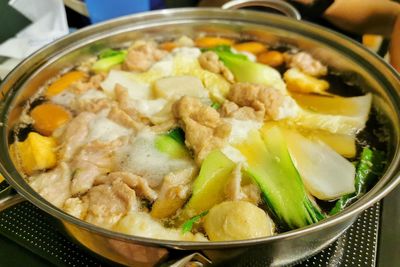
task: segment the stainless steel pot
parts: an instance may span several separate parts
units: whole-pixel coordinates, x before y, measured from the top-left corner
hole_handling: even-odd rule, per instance
[[[283,265],[295,262],[318,252],[339,237],[353,222],[359,213],[379,200],[392,190],[400,181],[399,173],[400,119],[400,77],[391,67],[378,57],[357,43],[341,35],[316,25],[277,15],[245,10],[197,9],[189,8],[156,11],[121,18],[83,29],[51,44],[31,56],[17,67],[1,84],[2,102],[0,113],[0,170],[8,182],[20,195],[14,196],[2,191],[2,207],[26,199],[52,216],[59,228],[78,243],[97,254],[117,263],[138,266],[151,266],[171,259],[176,255],[193,255],[206,264],[209,260],[216,263],[247,253],[263,259],[266,265]],[[254,39],[269,43],[282,43],[294,45],[313,54],[335,69],[339,71],[349,80],[374,95],[374,105],[386,120],[390,134],[389,162],[386,170],[376,185],[358,201],[343,212],[313,225],[274,236],[250,240],[206,243],[159,240],[127,235],[110,231],[79,220],[54,207],[34,191],[24,180],[10,159],[9,150],[9,134],[21,113],[24,102],[48,79],[60,71],[73,65],[105,47],[117,46],[134,39],[150,36],[157,38],[170,38],[184,34],[193,36],[201,33],[246,39]]]

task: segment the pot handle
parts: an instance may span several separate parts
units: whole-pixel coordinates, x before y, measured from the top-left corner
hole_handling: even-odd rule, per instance
[[[25,201],[25,199],[14,190],[11,186],[7,185],[8,186],[0,191],[0,212],[6,209],[23,201]],[[1,184],[6,183],[4,180]]]
[[[171,262],[166,264],[165,266],[172,267],[181,267],[192,266],[199,267],[211,265],[212,263],[210,260],[200,253],[196,252],[179,259],[172,263]]]
[[[238,9],[244,7],[256,6],[260,6],[272,8],[277,10],[289,17],[293,18],[297,20],[301,20],[301,15],[297,9],[292,5],[282,0],[233,0],[224,4],[221,8],[224,9]]]

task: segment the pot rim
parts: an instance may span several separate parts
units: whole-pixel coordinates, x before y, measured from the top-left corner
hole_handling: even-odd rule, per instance
[[[112,231],[86,222],[72,216],[52,205],[31,189],[28,183],[21,184],[13,178],[14,175],[21,176],[13,165],[8,152],[1,156],[1,172],[9,184],[15,189],[26,199],[55,218],[66,221],[92,232],[99,233],[104,236],[116,239],[132,241],[136,243],[154,246],[160,246],[181,249],[213,249],[239,247],[263,244],[282,239],[290,239],[325,229],[356,216],[361,212],[385,196],[400,183],[400,144],[397,142],[392,161],[378,183],[361,198],[342,212],[312,225],[271,236],[247,240],[207,242],[191,241],[177,241],[157,239],[130,235]],[[341,34],[309,22],[300,22],[283,16],[248,10],[224,10],[217,8],[177,8],[139,13],[118,18],[87,27],[61,38],[37,51],[19,64],[6,78],[0,86],[0,92],[7,91],[4,101],[6,105],[12,102],[12,90],[5,89],[5,84],[14,83],[13,79],[16,71],[22,68],[37,54],[44,53],[55,45],[89,33],[93,34],[96,29],[104,29],[113,25],[126,24],[130,21],[135,22],[147,19],[156,22],[157,18],[173,20],[175,15],[197,12],[209,12],[221,14],[234,14],[238,19],[242,19],[246,22],[262,24],[262,19],[273,19],[287,24],[296,28],[307,27],[323,35],[322,41],[336,38],[343,42],[342,46],[351,46],[346,50],[352,50],[355,56],[361,57],[353,49],[362,51],[379,63],[392,77],[391,78],[400,83],[400,76],[393,68],[376,55],[355,41]],[[6,132],[8,127],[2,123],[0,135],[0,147],[8,148]],[[392,92],[387,92],[392,97],[391,102],[395,104],[396,100],[400,103],[399,97],[394,88]],[[0,111],[2,122],[7,120],[7,110],[3,110],[3,104]],[[400,121],[399,108],[394,116]],[[12,166],[11,171],[5,166]],[[253,19],[248,19],[249,15]]]

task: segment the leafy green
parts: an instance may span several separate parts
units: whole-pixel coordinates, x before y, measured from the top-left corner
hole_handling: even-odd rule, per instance
[[[211,208],[215,205],[221,203],[225,198],[225,187],[231,176],[231,174],[234,169],[236,164],[227,157],[219,150],[211,151],[202,162],[199,173],[193,183],[192,190],[192,194],[189,200],[184,207],[181,216],[184,220]]]
[[[125,58],[126,58],[127,52],[126,50],[117,50],[107,49],[102,51],[99,55],[99,59],[92,65],[92,70],[96,72],[108,71],[110,68],[114,66],[123,62],[124,62]]]
[[[203,47],[202,52],[211,51],[215,52],[221,59],[222,61],[221,54],[222,56],[223,57],[232,57],[248,61],[248,57],[247,56],[243,54],[237,53],[232,52],[232,50],[230,46],[226,45],[220,45],[210,48],[204,48]]]
[[[216,102],[213,102],[211,105],[211,107],[217,110],[221,107],[221,104]]]
[[[236,146],[243,155],[247,159],[248,165],[245,169],[246,174],[252,178],[257,183],[260,188],[266,203],[270,211],[283,227],[293,229],[301,227],[317,222],[325,217],[321,212],[318,206],[310,200],[306,192],[303,182],[290,157],[284,136],[282,130],[277,126],[261,131],[261,135],[258,131],[251,131],[246,141]]]
[[[230,71],[234,74],[235,78],[238,82],[245,82],[256,83],[271,87],[273,87],[282,91],[286,91],[286,86],[281,77],[280,73],[272,67],[262,64],[251,61],[245,55],[232,52],[229,46],[218,46],[213,48],[208,49],[208,51],[212,51],[216,53],[219,58]]]
[[[101,59],[114,56],[116,55],[125,54],[128,52],[125,50],[116,50],[109,48],[104,50],[103,50],[99,53],[98,57],[100,58],[98,59]]]
[[[194,224],[200,221],[201,218],[208,214],[208,210],[207,210],[191,218],[185,222],[183,223],[182,228],[182,233],[186,233],[191,231],[193,227]]]
[[[177,127],[169,131],[167,135],[169,136],[178,142],[182,144],[186,143],[185,142],[185,134],[183,130],[181,128]]]
[[[341,197],[336,203],[332,209],[329,214],[333,215],[343,210],[347,206],[360,197],[365,194],[369,187],[371,187],[381,173],[383,169],[384,165],[384,156],[383,152],[379,151],[374,151],[367,147],[365,147],[361,153],[360,160],[357,166],[355,181],[355,192]]]

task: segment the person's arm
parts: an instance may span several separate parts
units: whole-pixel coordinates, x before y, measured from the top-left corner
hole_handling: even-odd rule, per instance
[[[323,17],[331,23],[336,26],[347,31],[359,34],[375,34],[390,37],[397,17],[400,15],[400,4],[389,0],[335,0],[329,8],[324,12]]]
[[[390,62],[395,69],[400,73],[400,14],[399,14],[395,23],[392,34],[390,48],[389,50],[390,54]]]

